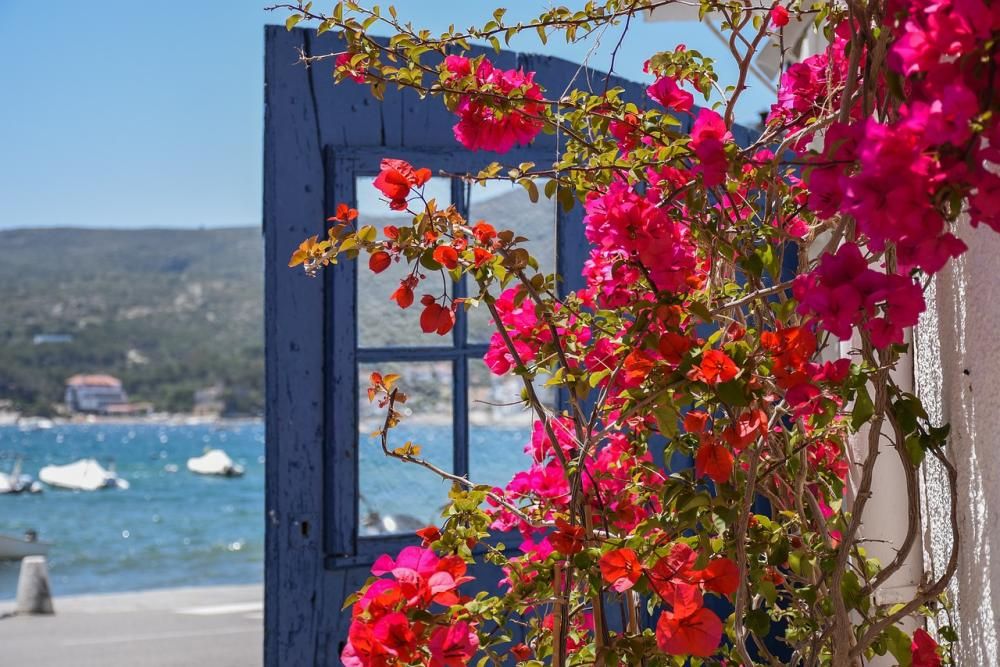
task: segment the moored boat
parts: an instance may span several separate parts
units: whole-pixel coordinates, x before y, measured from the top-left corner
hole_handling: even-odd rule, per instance
[[[90,491],[108,488],[128,489],[129,485],[127,481],[119,477],[114,470],[105,469],[94,459],[82,459],[73,463],[62,465],[51,465],[43,467],[39,472],[39,479],[46,484],[58,488],[71,490]]]
[[[12,471],[8,473],[0,472],[0,495],[7,494],[15,494],[27,492],[36,493],[42,490],[41,485],[28,475],[21,473],[21,460],[19,457],[13,467]]]
[[[188,470],[197,474],[230,477],[239,477],[245,473],[244,467],[234,462],[222,449],[210,449],[201,456],[192,458],[187,461]]]

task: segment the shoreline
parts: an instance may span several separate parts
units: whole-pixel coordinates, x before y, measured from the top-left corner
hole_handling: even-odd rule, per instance
[[[264,422],[264,417],[248,416],[236,416],[232,417],[186,414],[155,413],[150,415],[140,416],[113,416],[81,415],[69,417],[35,417],[19,415],[5,419],[0,414],[0,426],[14,427],[26,430],[45,430],[60,426],[89,425],[153,425],[178,426],[255,424]]]

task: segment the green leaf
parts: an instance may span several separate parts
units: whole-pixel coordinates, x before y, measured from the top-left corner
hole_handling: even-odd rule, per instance
[[[757,636],[762,638],[767,636],[770,632],[771,622],[767,612],[763,609],[755,609],[746,614],[744,618],[744,623],[747,628]]]
[[[299,14],[293,14],[286,18],[285,24],[286,30],[290,31],[302,20],[302,16]]]
[[[854,404],[852,412],[852,428],[855,432],[874,415],[874,405],[866,385],[862,385],[857,390]]]
[[[889,652],[890,652],[899,664],[899,667],[908,667],[912,666],[911,638],[897,626],[893,625],[888,628],[884,634]]]

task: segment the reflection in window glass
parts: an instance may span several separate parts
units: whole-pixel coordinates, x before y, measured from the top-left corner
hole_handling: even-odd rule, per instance
[[[472,358],[469,363],[469,479],[476,483],[504,487],[516,471],[526,470],[530,465],[530,458],[524,452],[525,446],[530,442],[534,413],[519,402],[523,385],[521,379],[515,376],[497,376],[491,373],[482,360]],[[543,404],[550,408],[554,402],[554,392],[536,386]]]
[[[399,285],[400,281],[409,274],[410,268],[405,262],[394,263],[386,270],[376,275],[368,269],[366,257],[362,257],[358,264],[358,347],[369,348],[400,346],[451,346],[451,338],[423,334],[419,326],[419,291],[414,305],[407,309],[402,309],[389,298]],[[384,226],[409,224],[411,216],[405,212],[392,211],[387,202],[380,200],[381,193],[372,186],[373,175],[356,176],[356,190],[358,201],[358,225],[374,225],[380,232]],[[424,187],[424,198],[436,200],[439,206],[450,205],[450,179],[433,177]]]
[[[401,447],[408,440],[421,447],[420,457],[446,470],[452,470],[453,454],[453,371],[451,361],[429,362],[387,362],[359,365],[359,395],[358,400],[359,432],[359,536],[408,533],[438,521],[441,507],[446,501],[449,484],[426,469],[385,456],[382,452],[380,439],[371,435],[382,427],[386,412],[378,407],[378,402],[369,403],[367,395],[370,374],[375,371],[385,374],[398,373],[401,377],[398,385],[407,397],[406,403],[396,406],[405,417],[400,424],[389,432],[389,448]]]
[[[521,245],[539,260],[539,270],[546,274],[554,273],[556,268],[556,202],[541,195],[537,203],[532,204],[524,187],[506,182],[491,181],[486,186],[472,185],[470,193],[469,220],[471,224],[481,219],[491,224],[499,231],[508,229],[529,240]],[[494,329],[488,310],[483,305],[469,310],[468,341],[475,343],[487,343]],[[540,192],[544,191],[546,180],[537,183]],[[468,285],[470,296],[475,296],[475,285]]]

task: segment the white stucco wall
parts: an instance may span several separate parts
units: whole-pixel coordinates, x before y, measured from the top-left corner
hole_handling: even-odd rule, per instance
[[[948,621],[956,625],[960,637],[956,655],[959,666],[1000,665],[998,646],[1000,611],[1000,235],[987,228],[974,230],[963,224],[961,235],[971,250],[937,276],[928,295],[929,308],[916,331],[914,372],[917,392],[934,423],[951,422],[951,454],[959,473],[959,520],[961,545],[959,567],[950,592],[956,608]],[[925,508],[924,565],[931,575],[940,573],[950,553],[951,543],[945,482],[940,469],[930,464],[924,470]]]

